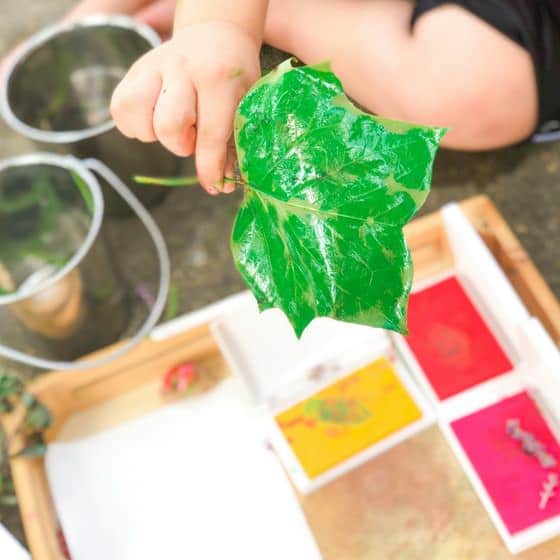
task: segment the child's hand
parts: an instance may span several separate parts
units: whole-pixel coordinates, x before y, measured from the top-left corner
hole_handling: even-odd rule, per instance
[[[118,127],[125,136],[148,142],[159,141],[172,152],[180,156],[196,155],[197,172],[202,186],[211,194],[233,191],[234,186],[223,182],[224,174],[231,176],[235,157],[230,140],[232,136],[234,113],[241,98],[260,75],[259,46],[252,36],[233,24],[222,22],[206,22],[191,25],[176,31],[172,39],[145,55],[135,63],[113,94],[111,112]]]

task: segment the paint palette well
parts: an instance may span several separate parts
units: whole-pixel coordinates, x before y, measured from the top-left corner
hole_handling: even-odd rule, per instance
[[[437,397],[441,400],[455,395],[478,384],[513,370],[513,364],[464,289],[456,277],[451,277],[412,294],[410,298],[408,317],[409,335],[406,341]]]
[[[424,415],[387,358],[383,357],[336,382],[279,414],[275,418],[276,423],[307,476],[312,479],[335,467],[358,453],[417,421]]]
[[[451,423],[451,428],[469,462],[485,490],[509,534],[513,535],[540,523],[560,515],[560,488],[556,488],[556,495],[551,497],[544,508],[540,508],[540,493],[550,474],[560,476],[560,446],[539,410],[527,392],[521,392]],[[542,446],[543,452],[551,461],[546,461],[524,451],[521,442],[507,433],[506,425],[510,420],[518,421],[521,429],[531,434]]]

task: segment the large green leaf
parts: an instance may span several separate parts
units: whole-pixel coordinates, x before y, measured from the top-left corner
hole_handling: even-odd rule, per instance
[[[358,110],[346,97],[339,81],[326,65],[294,68],[288,61],[256,83],[242,101],[236,113],[235,136],[240,173],[246,191],[232,232],[231,247],[237,268],[257,299],[261,310],[278,306],[285,312],[299,337],[314,317],[322,316],[389,329],[406,334],[406,312],[413,272],[410,254],[401,230],[425,201],[430,187],[433,159],[445,130],[425,127],[375,117]]]
[[[401,230],[423,204],[429,192],[433,161],[445,129],[432,128],[375,117],[361,111],[348,100],[339,81],[326,65],[293,68],[288,60],[256,83],[240,103],[235,117],[235,137],[240,173],[245,195],[232,232],[231,245],[234,261],[243,278],[258,300],[261,310],[277,306],[286,313],[298,336],[315,317],[323,316],[406,333],[406,312],[413,274],[411,258]],[[138,182],[178,186],[196,184],[196,178],[167,178],[135,177]]]

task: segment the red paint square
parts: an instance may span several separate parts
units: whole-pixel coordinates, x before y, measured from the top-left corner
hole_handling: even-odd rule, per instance
[[[482,382],[512,370],[513,366],[509,359],[469,298],[457,278],[452,277],[411,295],[408,310],[408,323],[410,335],[406,339],[411,349],[437,395],[441,399],[447,398]]]
[[[531,433],[544,447],[548,454],[560,462],[560,446],[533,401],[527,393],[523,392],[454,422],[451,426],[494,504],[508,531],[513,534],[528,528],[538,523],[560,515],[560,491],[557,487],[556,495],[550,499],[544,510],[539,509],[540,491],[550,472],[560,474],[560,464],[552,468],[544,468],[537,458],[526,453],[521,448],[521,443],[508,436],[505,427],[508,419],[518,419],[522,429]]]

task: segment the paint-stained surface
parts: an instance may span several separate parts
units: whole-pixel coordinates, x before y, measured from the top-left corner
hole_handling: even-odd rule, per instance
[[[508,552],[454,455],[437,427],[433,427],[311,494],[300,499],[326,560],[557,560],[560,556],[560,537],[515,556]]]
[[[330,386],[277,416],[276,421],[310,479],[318,475],[421,418],[421,411],[397,376],[391,363],[385,358],[381,358]]]

